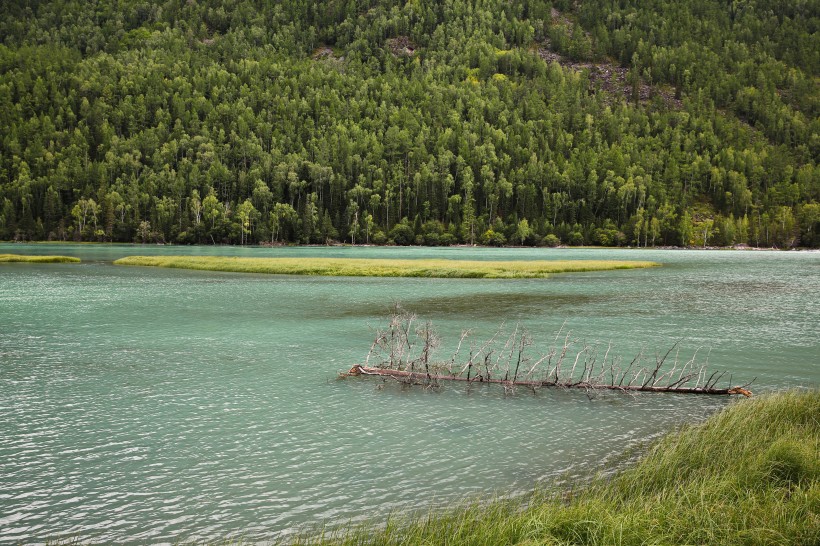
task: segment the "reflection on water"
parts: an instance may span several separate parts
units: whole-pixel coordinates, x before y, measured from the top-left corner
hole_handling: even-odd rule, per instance
[[[367,379],[336,380],[337,373],[362,360],[393,302],[432,320],[444,339],[443,354],[464,328],[474,328],[477,339],[494,332],[502,322],[523,324],[544,345],[562,328],[591,343],[612,343],[614,352],[628,359],[644,347],[649,356],[679,340],[686,356],[702,346],[713,368],[730,370],[740,381],[757,377],[756,390],[820,383],[820,254],[507,249],[287,249],[181,248],[110,246],[0,245],[0,252],[75,254],[92,261],[82,265],[3,264],[0,276],[0,543],[43,542],[48,538],[78,536],[89,542],[165,542],[240,537],[258,541],[308,525],[351,521],[463,498],[529,490],[534,484],[586,477],[603,463],[617,461],[625,451],[680,423],[699,420],[726,403],[726,399],[668,395],[627,395],[521,390],[509,397],[498,388],[452,386],[436,392]],[[110,265],[111,258],[144,253],[381,257],[448,257],[468,259],[647,259],[665,263],[664,268],[557,276],[544,280],[492,280],[305,278],[120,267]]]
[[[496,320],[500,317],[511,319],[531,317],[540,313],[545,309],[569,311],[574,308],[593,303],[605,303],[612,299],[602,295],[575,295],[544,292],[543,286],[524,292],[486,292],[477,290],[470,293],[450,294],[445,292],[441,295],[420,295],[414,298],[410,297],[398,301],[403,309],[421,315],[428,315],[432,309],[437,317],[456,320],[463,317],[482,320]],[[369,319],[388,316],[393,306],[378,301],[368,305],[364,305],[341,311],[342,316],[353,318],[359,317]]]

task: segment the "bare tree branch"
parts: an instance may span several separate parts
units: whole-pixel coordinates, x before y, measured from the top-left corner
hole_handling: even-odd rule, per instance
[[[513,394],[517,386],[525,386],[534,392],[539,388],[550,387],[583,389],[590,397],[597,390],[614,390],[622,392],[662,392],[704,394],[752,394],[746,389],[752,382],[739,386],[720,388],[716,386],[727,373],[722,371],[707,372],[707,365],[696,363],[700,348],[681,366],[679,339],[662,356],[656,355],[654,365],[649,369],[641,365],[644,353],[643,347],[624,370],[620,366],[620,357],[611,356],[612,342],[607,344],[602,360],[598,360],[600,345],[577,341],[567,332],[560,347],[556,345],[566,323],[562,326],[548,350],[531,360],[527,350],[533,343],[532,336],[518,323],[501,345],[499,338],[504,332],[503,325],[487,340],[477,346],[472,342],[466,362],[459,362],[458,357],[465,342],[473,334],[471,330],[463,330],[454,352],[449,358],[439,361],[434,358],[441,341],[429,320],[413,328],[417,315],[405,311],[396,303],[386,330],[377,330],[363,365],[357,364],[340,376],[374,375],[393,379],[405,386],[416,384],[438,389],[441,381],[464,381],[469,385],[475,382],[503,385],[505,394]],[[562,371],[562,364],[571,352],[576,353],[570,371]],[[674,350],[675,356],[671,367],[665,370],[664,365]],[[376,366],[371,366],[371,360],[377,361]],[[542,379],[533,379],[538,374]]]

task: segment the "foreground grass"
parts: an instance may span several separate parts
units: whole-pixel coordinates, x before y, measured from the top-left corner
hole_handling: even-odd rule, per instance
[[[65,256],[50,255],[41,256],[37,255],[0,254],[0,263],[7,262],[43,263],[74,263],[82,261],[78,258]]]
[[[523,508],[521,501],[498,501],[488,505],[477,503],[417,518],[392,519],[383,527],[352,527],[298,539],[298,544],[386,545],[437,544],[491,545],[508,544],[535,545],[581,544],[589,545],[704,544],[820,545],[820,392],[784,393],[737,402],[699,426],[689,427],[669,435],[653,446],[640,462],[611,479],[600,477],[578,493],[558,495],[534,494]]]
[[[317,258],[253,258],[206,256],[131,256],[114,261],[115,265],[131,265],[232,272],[301,275],[340,276],[468,278],[543,278],[555,273],[581,272],[652,267],[660,264],[644,261],[576,260],[552,261],[484,261],[428,260],[357,259]]]

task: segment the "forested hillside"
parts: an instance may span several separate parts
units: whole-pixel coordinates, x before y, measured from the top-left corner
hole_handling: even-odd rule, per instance
[[[256,244],[261,242],[534,245],[689,245],[820,246],[820,3],[802,0],[583,0],[579,2],[528,0],[279,0],[165,0],[5,2],[0,17],[0,239]]]

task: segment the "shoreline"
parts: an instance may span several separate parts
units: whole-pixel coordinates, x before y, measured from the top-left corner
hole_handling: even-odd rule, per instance
[[[654,250],[673,251],[727,251],[750,252],[820,252],[820,248],[804,247],[783,248],[771,247],[757,247],[745,245],[721,246],[658,246],[648,247],[626,246],[602,246],[586,245],[578,246],[560,245],[555,247],[541,246],[528,246],[512,245],[499,247],[495,246],[461,244],[442,246],[412,245],[400,245],[354,244],[339,242],[327,244],[304,244],[262,243],[251,245],[221,244],[196,244],[192,245],[171,243],[152,243],[88,241],[25,241],[3,240],[0,244],[16,245],[113,246],[150,248],[156,247],[188,248],[197,246],[211,248],[313,248],[379,248],[383,249],[396,248],[435,249],[494,249],[567,250],[625,250],[650,251]]]
[[[626,466],[595,468],[589,481],[497,497],[490,501],[468,498],[451,507],[431,506],[357,525],[339,523],[312,526],[296,534],[296,543],[305,545],[416,544],[468,545],[475,544],[750,544],[817,544],[820,539],[820,516],[816,510],[820,491],[820,424],[815,417],[820,411],[820,391],[791,389],[735,402],[696,424],[684,425],[619,456]],[[275,539],[274,544],[291,544],[294,536]]]

